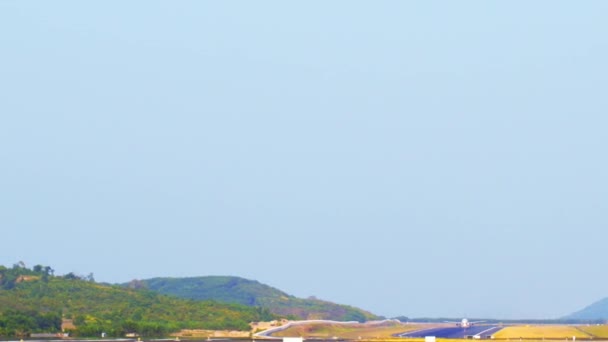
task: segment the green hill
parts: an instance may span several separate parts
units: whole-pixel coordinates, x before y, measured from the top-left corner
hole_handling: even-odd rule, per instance
[[[32,270],[17,265],[12,268],[0,267],[0,336],[25,336],[32,332],[55,332],[60,331],[62,319],[70,319],[75,326],[74,336],[98,336],[102,331],[111,336],[122,336],[126,333],[137,333],[143,336],[159,336],[182,329],[249,330],[249,322],[270,320],[278,318],[266,310],[256,307],[207,301],[197,301],[168,296],[144,289],[134,289],[116,285],[107,285],[95,283],[90,276],[88,281],[71,273],[64,276],[53,276],[50,267],[37,266]]]
[[[568,319],[590,321],[594,321],[603,322],[608,320],[608,298],[604,298],[586,307],[579,311],[573,313],[563,318]]]
[[[161,293],[196,300],[215,300],[220,302],[241,304],[249,306],[257,306],[265,308],[275,314],[300,319],[324,319],[344,321],[366,321],[380,318],[369,312],[353,307],[316,299],[301,299],[259,282],[236,277],[224,276],[206,276],[204,277],[178,278],[154,278],[140,281],[149,289]]]

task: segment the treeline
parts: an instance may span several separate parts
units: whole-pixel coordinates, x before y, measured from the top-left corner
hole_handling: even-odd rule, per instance
[[[180,324],[161,322],[138,322],[130,320],[119,320],[108,324],[90,323],[81,325],[73,332],[73,336],[82,337],[86,337],[99,336],[103,333],[111,337],[117,337],[124,336],[129,333],[135,333],[141,336],[154,337],[165,336],[173,332],[180,330]]]
[[[8,268],[4,266],[0,265],[0,288],[8,290],[14,288],[17,283],[30,279],[40,279],[45,282],[48,281],[49,277],[53,275],[54,271],[51,267],[47,266],[37,265],[30,269],[28,269],[22,261],[18,263],[14,264],[12,268]]]
[[[227,304],[210,301],[202,301],[188,300],[162,295],[143,288],[136,289],[119,286],[96,283],[92,276],[79,276],[72,273],[56,277],[52,268],[47,266],[37,265],[30,269],[20,262],[11,268],[0,266],[0,336],[24,336],[36,332],[59,333],[63,319],[72,323],[68,328],[71,335],[84,337],[99,336],[103,331],[108,336],[123,336],[128,333],[134,333],[143,336],[162,336],[184,329],[236,330],[245,331],[250,330],[249,323],[253,321],[266,321],[280,318],[265,309],[235,304]]]
[[[5,310],[0,317],[0,336],[13,336],[24,337],[33,332],[60,331],[62,322],[61,315],[56,312],[42,313],[34,311],[25,311]]]

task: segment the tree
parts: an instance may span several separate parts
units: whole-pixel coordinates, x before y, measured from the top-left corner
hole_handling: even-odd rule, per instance
[[[84,315],[77,315],[74,319],[72,323],[78,327],[80,327],[86,324],[86,320]]]
[[[80,279],[80,277],[76,275],[72,272],[69,273],[63,276],[64,279],[71,280],[76,280]]]
[[[50,266],[46,266],[45,268],[44,266],[44,272],[49,275],[54,275],[54,268],[53,270]]]
[[[14,264],[13,267],[14,270],[21,269],[25,269],[26,267],[25,263],[23,261],[19,261],[19,262]]]

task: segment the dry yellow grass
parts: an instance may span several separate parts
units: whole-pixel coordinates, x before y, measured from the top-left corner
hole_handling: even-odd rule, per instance
[[[425,338],[421,338],[387,337],[361,337],[361,339],[353,339],[359,342],[425,342]],[[473,341],[470,339],[454,339],[440,338],[436,338],[436,342],[458,342]],[[537,342],[539,341],[520,341],[522,342]]]
[[[537,325],[533,326],[519,326],[507,327],[494,334],[494,338],[499,339],[520,339],[518,338],[527,339],[564,339],[568,338],[570,339],[575,336],[577,338],[590,338],[591,336],[573,326],[557,325]]]
[[[364,339],[375,338],[390,339],[394,334],[421,329],[420,326],[408,324],[385,324],[381,325],[367,324],[355,324],[351,325],[335,324],[317,324],[297,325],[276,333],[272,335],[276,337],[299,336],[313,338],[331,338],[335,337],[349,339],[356,339],[360,338]]]
[[[579,326],[578,328],[583,331],[597,338],[608,338],[608,326],[606,325],[597,325],[593,326]]]
[[[407,324],[374,325],[362,324],[345,325],[333,324],[308,324],[310,325],[295,326],[275,334],[272,336],[299,336],[313,338],[325,338],[330,339],[335,337],[347,339],[360,339],[364,342],[423,342],[425,339],[411,338],[393,338],[394,334],[431,327]],[[608,338],[608,326],[579,326],[557,325],[532,325],[530,326],[508,326],[493,335],[495,339],[511,339],[523,342],[529,342],[547,339],[572,340],[572,336],[578,339]],[[453,339],[437,339],[437,342],[445,342],[454,341]]]
[[[385,338],[374,339],[370,338],[366,339],[365,338],[358,341],[359,342],[426,342],[423,338]],[[556,342],[560,341],[564,342],[566,339],[561,339],[545,340],[536,338],[534,339],[513,339],[510,341],[516,342],[543,342],[541,341],[549,342],[551,341]],[[483,340],[461,339],[455,339],[437,338],[435,342],[461,342],[470,341],[493,341],[491,340]],[[572,336],[567,340],[572,342]],[[497,340],[500,341],[508,341],[510,340]],[[581,341],[580,339],[576,342]]]

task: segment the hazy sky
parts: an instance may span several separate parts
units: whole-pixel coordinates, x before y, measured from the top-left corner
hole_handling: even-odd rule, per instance
[[[0,264],[52,265],[58,273],[94,274],[97,281],[118,282],[157,276],[235,275],[257,280],[301,297],[311,296],[358,306],[382,315],[524,318],[561,317],[607,295],[608,159],[608,2],[604,1],[71,1],[4,1],[0,3]]]

